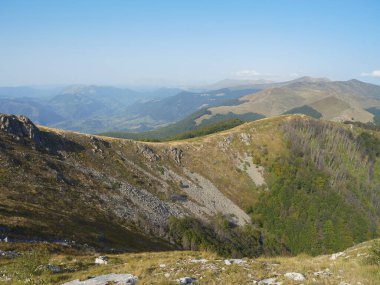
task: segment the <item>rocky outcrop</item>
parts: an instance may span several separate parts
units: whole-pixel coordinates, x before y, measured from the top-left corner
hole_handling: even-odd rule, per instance
[[[104,140],[94,136],[90,135],[89,137],[91,141],[92,149],[92,150],[94,153],[98,153],[102,154],[104,148],[110,148],[110,143]]]
[[[137,152],[144,156],[144,157],[150,161],[156,161],[160,160],[160,156],[151,148],[147,145],[143,144],[144,145],[138,144],[137,147]]]
[[[5,114],[0,114],[0,131],[8,133],[15,137],[16,140],[23,140],[28,139],[35,143],[37,146],[42,147],[43,143],[41,132],[39,130],[33,123],[31,120],[24,116],[9,115]]]
[[[181,149],[174,147],[172,147],[169,151],[169,153],[172,159],[178,164],[182,163],[181,162],[182,157],[183,155],[183,151]]]

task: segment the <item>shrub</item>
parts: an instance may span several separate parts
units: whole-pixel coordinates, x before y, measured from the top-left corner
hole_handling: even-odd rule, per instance
[[[367,262],[370,264],[375,265],[379,265],[380,267],[380,241],[379,240],[373,241],[369,251],[369,255],[367,259]]]

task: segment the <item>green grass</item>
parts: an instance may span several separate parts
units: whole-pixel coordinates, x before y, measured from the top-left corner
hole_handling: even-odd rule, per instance
[[[101,135],[110,137],[131,139],[143,141],[149,141],[153,142],[164,141],[177,140],[201,136],[232,128],[244,122],[253,121],[264,118],[264,116],[255,113],[237,114],[230,113],[224,115],[218,114],[208,119],[204,120],[198,126],[194,120],[207,114],[212,114],[206,109],[201,109],[182,120],[176,123],[155,130],[137,133],[125,132],[110,132],[102,133]]]
[[[304,105],[303,106],[294,108],[287,111],[283,113],[284,115],[289,114],[302,114],[318,119],[322,117],[322,114],[310,106]]]

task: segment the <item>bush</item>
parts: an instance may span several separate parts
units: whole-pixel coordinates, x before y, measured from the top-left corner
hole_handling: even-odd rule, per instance
[[[172,239],[178,245],[184,249],[191,250],[202,250],[215,252],[222,256],[231,257],[254,257],[264,254],[278,253],[283,249],[278,242],[268,236],[264,236],[260,230],[254,225],[237,226],[233,224],[221,215],[216,215],[209,224],[207,224],[197,219],[188,217],[179,219],[172,217],[169,223],[169,233]]]
[[[369,264],[375,265],[379,265],[380,267],[380,241],[378,240],[377,240],[373,242],[371,247],[369,251],[369,255],[367,260]]]

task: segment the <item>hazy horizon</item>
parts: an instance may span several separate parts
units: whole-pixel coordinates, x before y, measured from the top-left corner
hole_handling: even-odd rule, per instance
[[[380,22],[378,15],[380,5],[379,1],[280,1],[274,2],[240,1],[69,1],[0,1],[0,86],[93,85],[134,86],[202,86],[226,79],[261,79],[275,81],[284,81],[303,76],[326,77],[332,80],[348,80],[354,78],[380,85]]]
[[[357,78],[348,78],[340,80],[335,80],[330,78],[324,77],[313,77],[306,75],[299,75],[301,76],[292,77],[276,80],[269,80],[265,78],[244,79],[228,78],[224,78],[219,80],[207,82],[201,82],[190,84],[180,84],[164,82],[160,83],[159,82],[153,83],[148,83],[113,84],[109,84],[105,83],[101,84],[93,83],[73,83],[51,84],[26,84],[4,85],[0,85],[0,88],[31,88],[39,90],[54,90],[61,91],[67,88],[80,86],[87,87],[91,86],[98,87],[106,87],[123,88],[135,90],[145,90],[147,91],[152,90],[163,89],[167,88],[188,90],[198,90],[215,89],[214,86],[226,80],[234,80],[239,87],[238,81],[244,82],[249,81],[256,84],[267,83],[286,82],[306,77],[317,78],[323,78],[327,79],[331,81],[347,81],[356,79],[366,83],[380,85],[380,79],[378,82],[375,77],[370,79],[368,78],[359,77]],[[244,87],[244,84],[239,85]]]

